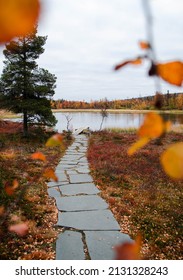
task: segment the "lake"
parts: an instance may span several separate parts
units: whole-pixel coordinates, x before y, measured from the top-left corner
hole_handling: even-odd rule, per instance
[[[70,122],[70,129],[76,129],[82,127],[88,127],[92,130],[99,130],[102,119],[100,112],[58,112],[53,114],[55,115],[55,116],[58,121],[56,127],[56,128],[60,133],[62,130],[66,130],[67,126],[66,115],[70,118],[72,118]],[[145,114],[146,113],[109,113],[107,118],[105,118],[103,124],[102,128],[137,128],[142,124]],[[183,113],[181,114],[165,114],[167,120],[169,120],[175,125],[183,124]]]

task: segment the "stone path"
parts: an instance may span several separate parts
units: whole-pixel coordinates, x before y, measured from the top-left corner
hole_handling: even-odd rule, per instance
[[[120,233],[120,228],[112,213],[108,208],[108,204],[99,196],[100,191],[94,184],[90,172],[88,162],[86,157],[87,145],[87,137],[84,135],[77,135],[75,139],[74,143],[70,146],[56,168],[56,172],[58,179],[58,183],[52,182],[48,183],[48,192],[50,196],[55,198],[58,211],[59,209],[57,226],[61,227],[64,231],[59,234],[56,244],[56,260],[83,260],[87,259],[98,260],[110,260],[114,259],[114,254],[113,247],[121,242],[132,241],[128,235]]]

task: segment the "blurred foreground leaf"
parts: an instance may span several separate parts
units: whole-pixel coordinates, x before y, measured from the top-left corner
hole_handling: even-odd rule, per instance
[[[166,150],[165,150],[161,156],[161,162],[164,169],[167,174],[171,177],[177,179],[182,179],[183,177],[183,142],[179,142],[177,143],[172,145]]]
[[[40,4],[39,0],[0,0],[0,43],[3,43],[9,41],[15,37],[18,37],[27,35],[27,34],[32,32],[35,27],[37,23],[40,12]]]

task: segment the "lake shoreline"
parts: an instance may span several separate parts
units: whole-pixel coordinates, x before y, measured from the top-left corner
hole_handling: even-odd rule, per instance
[[[152,112],[160,113],[161,112],[163,114],[183,114],[183,110],[160,110],[162,111],[156,110],[141,110],[123,109],[108,109],[106,110],[108,113],[121,114],[126,114],[124,113],[131,114],[129,113],[133,114],[135,113],[139,114],[143,113],[141,114]],[[100,113],[101,111],[101,109],[52,109],[52,112],[55,113],[65,112],[68,113],[83,113],[81,112],[90,113]]]
[[[111,114],[142,114],[140,113],[145,114],[150,112],[154,112],[164,114],[183,114],[183,110],[160,110],[162,111],[154,110],[141,110],[123,109],[107,109],[107,112]],[[64,113],[86,113],[99,113],[102,111],[99,109],[52,109],[52,112],[56,114],[61,112]],[[4,120],[5,119],[12,119],[21,118],[23,117],[19,115],[21,114],[17,114],[2,110],[0,110],[0,119]]]

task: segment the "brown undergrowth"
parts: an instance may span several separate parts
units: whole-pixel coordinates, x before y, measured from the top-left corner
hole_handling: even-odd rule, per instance
[[[157,141],[153,141],[132,156],[127,156],[127,150],[131,144],[135,142],[137,137],[135,133],[116,133],[103,131],[94,133],[91,137],[89,142],[88,157],[92,174],[96,183],[101,191],[101,195],[107,200],[113,213],[121,227],[121,231],[128,234],[134,239],[139,233],[142,235],[143,243],[141,252],[144,259],[182,259],[182,226],[183,218],[182,209],[183,193],[182,188],[183,184],[183,180],[172,180],[166,175],[160,164],[160,155],[165,148],[170,144],[179,141],[183,141],[183,135],[180,133],[170,132],[163,140],[162,146]]]
[[[43,152],[46,157],[49,167],[55,168],[66,149],[71,142],[64,138],[62,148],[56,147],[46,148],[45,143],[48,138],[53,132],[48,133],[35,128],[31,130],[29,139],[23,138],[18,124],[10,122],[6,122],[5,129],[0,135],[0,209],[4,209],[0,216],[1,225],[0,228],[0,259],[13,260],[21,259],[42,260],[50,260],[55,258],[55,250],[54,246],[57,235],[54,225],[57,221],[57,210],[54,203],[54,200],[49,197],[47,193],[47,189],[46,178],[42,176],[42,172],[45,163],[40,161],[31,159],[31,154],[37,151]],[[21,237],[14,233],[8,231],[8,226],[10,222],[15,222],[19,219],[28,224],[28,232],[25,236]],[[5,191],[5,185],[12,182],[15,178],[20,183],[17,191],[12,195],[8,195]],[[29,176],[30,180],[26,181]],[[7,216],[4,215],[9,212]],[[8,124],[10,129],[8,130]]]

